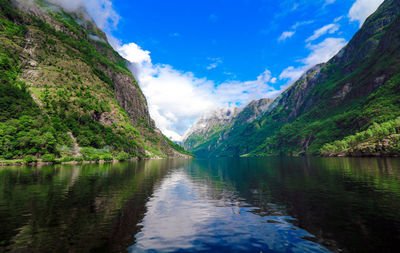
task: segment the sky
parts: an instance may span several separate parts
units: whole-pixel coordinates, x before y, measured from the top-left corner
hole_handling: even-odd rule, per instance
[[[158,128],[167,136],[179,142],[192,124],[203,114],[220,107],[244,106],[252,100],[268,97],[273,98],[277,96],[313,65],[327,61],[344,47],[361,26],[367,17],[374,12],[383,0],[234,0],[56,0],[51,1],[61,3],[64,7],[72,10],[84,5],[99,27],[105,31],[112,46],[125,58],[131,62],[129,67],[139,83],[148,101],[150,113]]]

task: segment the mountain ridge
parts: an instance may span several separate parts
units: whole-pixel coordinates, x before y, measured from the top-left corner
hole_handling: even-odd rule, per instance
[[[386,0],[365,22],[361,28],[344,48],[339,53],[326,63],[320,64],[308,70],[305,74],[278,97],[264,115],[251,123],[242,124],[229,133],[225,133],[211,140],[206,140],[207,144],[201,148],[193,151],[196,155],[208,157],[223,156],[251,156],[284,154],[288,155],[311,154],[320,154],[323,145],[367,129],[374,122],[380,123],[396,118],[400,114],[397,108],[399,93],[397,89],[398,79],[397,75],[400,70],[400,63],[397,59],[400,44],[398,22],[399,24],[400,1]]]

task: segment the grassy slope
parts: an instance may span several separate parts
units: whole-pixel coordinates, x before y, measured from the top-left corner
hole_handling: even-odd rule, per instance
[[[189,150],[191,150],[196,151],[198,147],[203,145],[208,142],[209,142],[209,140],[219,136],[222,133],[232,125],[231,123],[230,123],[226,125],[220,124],[214,126],[210,129],[204,134],[196,134],[194,133],[189,136],[188,137],[185,141],[184,146]]]

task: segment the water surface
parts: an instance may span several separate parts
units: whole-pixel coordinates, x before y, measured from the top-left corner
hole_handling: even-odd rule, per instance
[[[400,160],[379,158],[244,158],[240,159],[143,161],[111,164],[61,165],[34,167],[0,167],[0,251],[25,252],[245,252],[400,252]]]

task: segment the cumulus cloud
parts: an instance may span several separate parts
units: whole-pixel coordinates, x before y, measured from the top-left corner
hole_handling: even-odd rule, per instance
[[[228,81],[221,84],[217,84],[205,78],[196,78],[192,72],[184,72],[174,69],[172,66],[164,64],[153,64],[151,60],[150,52],[142,49],[135,43],[120,45],[118,51],[125,58],[131,62],[130,68],[137,79],[148,101],[150,113],[157,125],[163,133],[175,140],[181,140],[183,135],[196,119],[206,112],[218,107],[224,106],[245,104],[251,100],[266,97],[271,97],[275,96],[280,92],[269,86],[271,82],[271,73],[267,70],[258,76],[256,80],[243,82],[237,81]]]
[[[328,38],[326,39],[320,43],[315,45],[308,44],[307,46],[311,51],[311,53],[304,59],[302,61],[306,66],[310,66],[310,67],[320,63],[326,62],[340,51],[347,43],[347,41],[343,38]]]
[[[283,70],[279,77],[280,80],[284,80],[288,79],[290,84],[291,83],[292,83],[298,79],[304,73],[305,69],[305,67],[302,67],[296,68],[292,66],[290,66]]]
[[[256,99],[265,98],[271,98],[275,97],[279,94],[280,90],[276,90],[268,84],[273,83],[271,76],[271,72],[268,70],[266,70],[258,76],[256,80],[248,81],[240,82],[242,81],[231,81],[225,82],[215,87],[214,92],[213,90],[214,100],[220,105],[242,105],[246,104],[252,100]]]
[[[339,30],[339,25],[337,24],[328,24],[314,31],[313,35],[309,37],[306,41],[307,42],[313,41],[328,33],[329,34],[333,34]]]
[[[152,64],[150,54],[150,52],[141,48],[136,44],[135,43],[131,43],[125,44],[121,46],[119,41],[114,41],[113,44],[114,44],[114,48],[118,48],[117,49],[121,56],[122,56],[130,62],[132,63],[130,67],[130,69],[134,76],[138,78],[139,74],[145,75],[148,73],[144,73],[142,72],[146,70],[149,71],[152,69]],[[139,72],[141,71],[142,73]]]
[[[278,39],[278,41],[283,41],[287,39],[288,38],[292,37],[295,33],[295,31],[285,31],[285,33],[284,31]]]
[[[347,43],[346,39],[340,38],[328,38],[323,41],[319,43],[314,45],[309,43],[306,47],[311,51],[309,55],[305,58],[300,61],[304,64],[301,66],[296,68],[292,66],[290,66],[283,70],[279,77],[281,80],[288,79],[290,84],[295,81],[306,71],[310,68],[317,64],[326,62],[338,53]]]
[[[369,16],[382,4],[384,0],[356,0],[354,4],[352,6],[348,14],[349,19],[352,21],[358,21],[360,24],[360,28],[364,22],[367,18]]]
[[[56,4],[68,11],[75,11],[80,9],[85,8],[90,15],[94,20],[99,27],[107,32],[111,30],[116,28],[117,24],[119,23],[120,17],[117,13],[113,8],[111,0],[49,0],[49,2]]]

